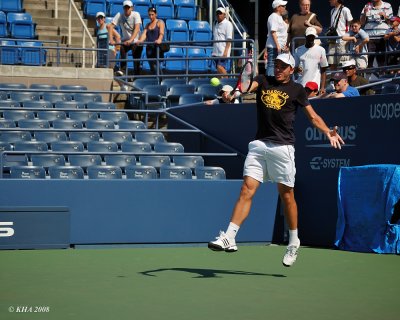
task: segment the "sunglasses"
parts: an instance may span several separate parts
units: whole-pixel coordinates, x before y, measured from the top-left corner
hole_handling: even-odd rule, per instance
[[[99,16],[95,19],[104,19],[106,17],[103,16]]]
[[[219,11],[217,11],[216,14],[218,15],[222,15],[223,13]]]
[[[353,66],[349,67],[346,67],[342,69],[345,71],[356,69],[355,68],[354,66]]]

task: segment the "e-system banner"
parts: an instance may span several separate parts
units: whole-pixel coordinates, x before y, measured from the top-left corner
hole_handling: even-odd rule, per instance
[[[299,227],[303,244],[324,245],[332,245],[334,240],[337,211],[337,183],[339,168],[343,166],[357,166],[371,164],[400,164],[400,146],[399,142],[400,132],[400,95],[376,95],[342,99],[313,100],[312,105],[330,127],[337,125],[341,136],[345,139],[345,144],[341,150],[333,149],[330,145],[328,139],[310,124],[306,117],[299,115],[296,120],[296,164],[297,168],[296,181],[296,196],[299,206]]]

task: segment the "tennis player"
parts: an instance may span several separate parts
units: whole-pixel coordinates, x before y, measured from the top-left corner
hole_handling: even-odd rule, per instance
[[[341,149],[341,145],[345,143],[337,132],[336,127],[331,131],[320,116],[314,111],[307,98],[304,88],[300,85],[291,80],[295,64],[294,58],[288,52],[277,56],[274,65],[274,77],[268,77],[261,75],[256,77],[249,91],[257,93],[257,113],[258,127],[256,139],[249,143],[249,149],[244,166],[243,181],[240,194],[233,211],[230,223],[226,232],[221,232],[215,241],[209,242],[208,247],[212,250],[216,251],[237,252],[235,237],[240,227],[248,216],[250,211],[253,197],[261,183],[267,181],[276,182],[279,194],[284,206],[285,215],[289,228],[289,243],[282,261],[284,266],[291,267],[296,260],[300,244],[298,233],[298,212],[294,194],[295,175],[294,144],[295,140],[294,133],[294,122],[297,109],[302,109],[313,125],[326,135],[332,147]]]

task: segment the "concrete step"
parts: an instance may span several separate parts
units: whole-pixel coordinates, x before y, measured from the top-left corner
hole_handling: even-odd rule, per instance
[[[25,11],[31,14],[34,21],[36,22],[36,18],[54,18],[55,14],[54,10],[49,10],[36,8],[34,9],[28,9]],[[64,19],[68,19],[69,15],[69,14],[68,10],[59,10],[58,13],[58,18]],[[78,20],[78,17],[75,11],[73,11],[71,17],[74,20]],[[83,16],[83,12],[79,10],[80,16],[84,17]]]
[[[38,17],[34,19],[34,22],[38,25],[36,26],[43,25],[49,25],[47,26],[56,25],[66,27],[68,27],[68,20],[66,17],[65,19],[63,18],[56,19],[47,17]],[[73,19],[71,23],[75,26],[82,24],[77,20]],[[87,25],[87,20],[85,19],[83,19],[86,25]]]
[[[67,45],[68,43],[68,37],[64,35],[63,36],[51,35],[38,35],[38,40],[45,41],[59,41],[60,46],[61,45],[63,44]],[[82,46],[82,36],[71,37],[71,45],[69,46],[76,48],[81,48]],[[92,48],[92,44],[88,38],[86,38],[85,41],[85,48]],[[46,43],[46,46],[55,46],[55,44],[50,45]]]
[[[48,9],[50,10],[55,9],[55,0],[24,0],[24,7],[27,11],[30,9],[35,9],[39,8],[40,9]],[[58,10],[68,10],[69,6],[69,1],[63,0],[59,0],[58,3]],[[82,8],[81,2],[74,1],[78,9]]]
[[[52,36],[57,35],[61,36],[64,35],[68,36],[68,27],[61,27],[53,25],[54,26],[45,26],[41,25],[36,27],[36,33],[39,35],[44,35],[42,36],[48,35]],[[78,37],[78,36],[82,37],[83,31],[83,27],[76,26],[78,27],[72,27],[71,30],[71,35],[74,36]],[[90,33],[93,37],[94,35],[94,30],[93,28],[89,28]]]

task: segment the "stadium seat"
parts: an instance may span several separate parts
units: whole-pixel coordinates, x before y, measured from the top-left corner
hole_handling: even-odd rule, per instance
[[[156,142],[154,145],[154,150],[155,152],[168,153],[184,153],[184,147],[181,143],[173,142]]]
[[[91,141],[87,143],[87,148],[88,152],[97,152],[101,153],[110,152],[117,152],[118,150],[118,146],[115,142],[109,141]]]
[[[11,38],[20,39],[35,39],[35,24],[32,20],[32,16],[28,13],[8,13],[7,17],[8,27],[9,34]]]
[[[65,164],[65,158],[63,155],[53,154],[33,154],[32,153],[31,158],[32,165],[36,166],[40,166],[45,168],[47,171],[49,167],[54,166],[64,166]]]
[[[57,141],[67,141],[67,136],[65,132],[49,131],[37,131],[39,132],[34,132],[34,137],[36,141],[40,141],[45,142],[48,144],[50,144]]]
[[[27,109],[32,108],[32,109],[45,108],[53,108],[53,104],[51,102],[43,100],[24,100],[26,101],[22,101],[22,107]]]
[[[90,179],[122,179],[122,171],[120,167],[108,165],[103,165],[105,166],[91,166],[87,168],[87,172],[89,180]]]
[[[0,37],[3,38],[7,38],[8,36],[7,23],[6,14],[2,11],[0,11]]]
[[[134,90],[142,91],[145,86],[148,85],[158,85],[158,80],[155,78],[137,78],[139,79],[135,79],[132,84]]]
[[[8,65],[14,65],[19,64],[19,52],[15,41],[7,40],[0,40],[0,58],[1,64]]]
[[[25,89],[28,87],[25,84],[21,83],[0,83],[0,89],[9,89],[7,88],[14,89]]]
[[[177,85],[173,85],[167,93],[167,107],[178,105],[179,99],[181,95],[186,94],[190,94],[190,93],[194,94],[195,90],[195,86],[194,85],[186,84],[175,84]]]
[[[43,100],[52,102],[53,103],[61,102],[66,101],[71,101],[72,99],[71,95],[66,93],[52,92],[44,92],[42,96]],[[59,108],[61,106],[56,106],[56,108]]]
[[[20,101],[18,102],[27,101],[36,101],[40,100],[40,96],[39,93],[32,92],[14,91],[12,92],[10,92],[10,96],[11,100]]]
[[[50,124],[49,121],[45,120],[37,119],[22,119],[18,121],[18,127],[28,129],[45,129],[50,128]]]
[[[48,151],[48,147],[47,143],[39,141],[20,141],[14,143],[14,150],[17,151],[27,151],[25,152],[32,151]]]
[[[109,16],[113,17],[118,13],[123,11],[123,0],[108,0],[106,1],[107,7],[107,16]],[[136,12],[136,7],[135,10]]]
[[[32,138],[31,133],[28,131],[19,131],[15,130],[17,131],[0,131],[0,141],[5,142],[14,143],[20,141],[30,141]]]
[[[185,105],[201,103],[203,102],[203,96],[200,94],[184,94],[179,97],[178,105]]]
[[[133,141],[133,137],[131,133],[129,132],[107,131],[109,132],[103,132],[102,137],[104,141],[107,141],[114,142],[120,145],[122,143],[126,141]]]
[[[43,167],[33,166],[14,166],[10,168],[10,178],[15,179],[45,179],[46,175],[45,170]]]
[[[112,112],[100,112],[100,114],[99,115],[101,120],[109,120],[115,122],[113,123],[118,123],[122,120],[128,120],[128,116],[127,113],[122,111],[118,112],[119,111],[116,111]]]
[[[90,93],[78,92],[79,93],[74,93],[72,94],[73,98],[74,101],[81,102],[87,104],[90,102],[102,102],[102,96],[99,94]]]
[[[167,165],[169,166],[171,163],[170,158],[169,156],[151,155],[147,155],[145,156],[139,156],[139,161],[141,165],[148,166],[152,166],[158,169],[159,168],[162,166]]]
[[[219,167],[201,166],[195,168],[195,174],[197,178],[198,179],[202,179],[217,180],[226,179],[226,177],[224,169]]]
[[[174,0],[175,8],[175,15],[176,19],[191,20],[196,20],[197,14],[197,10],[195,2],[195,0]]]
[[[53,121],[53,128],[58,129],[81,129],[83,128],[83,124],[81,121],[69,119],[59,119]]]
[[[85,0],[83,10],[86,17],[95,17],[97,12],[107,12],[106,1],[107,0]]]
[[[0,108],[4,107],[9,108],[17,108],[21,107],[20,103],[16,101],[12,100],[9,100],[5,101],[0,101]],[[1,92],[0,95],[1,97]]]
[[[20,46],[20,60],[23,65],[27,65],[40,66],[46,65],[46,58],[47,50],[40,48],[43,46],[42,42],[24,41],[26,42],[17,41],[17,45]]]
[[[1,0],[0,3],[0,11],[9,12],[22,12],[23,9],[22,0]]]
[[[166,78],[161,81],[161,85],[166,85],[169,89],[166,91],[169,92],[171,88],[175,85],[182,84],[186,84],[186,80],[182,78]]]
[[[114,129],[115,127],[114,122],[109,120],[88,120],[86,123],[86,128],[89,129]]]
[[[161,167],[160,168],[160,179],[166,179],[183,180],[192,179],[192,171],[190,168],[181,166],[163,166]]]
[[[185,72],[186,70],[186,64],[184,59],[185,57],[182,48],[171,47],[169,51],[164,54],[164,58],[166,59],[164,63],[164,71],[167,73],[174,73],[181,74]]]
[[[116,107],[114,103],[112,102],[105,102],[98,101],[94,102],[88,102],[87,105],[87,109],[92,109],[90,110],[97,109],[116,109]]]
[[[166,141],[164,135],[160,132],[144,131],[140,131],[142,132],[136,132],[135,135],[135,139],[139,142],[146,142],[151,144],[152,145],[153,145],[158,142],[164,142]]]
[[[192,169],[193,169],[200,166],[204,166],[204,161],[203,157],[199,156],[173,156],[173,163],[177,166],[182,166],[189,167]]]
[[[205,52],[204,49],[200,48],[189,48],[188,51],[188,58],[190,58],[188,66],[190,74],[191,73],[207,73],[209,68],[209,66],[208,62],[206,58],[208,57]]]
[[[46,120],[52,123],[54,121],[60,119],[66,119],[66,114],[64,111],[56,110],[47,110],[45,111],[38,111],[37,114],[37,118],[42,120]]]
[[[382,85],[382,89],[381,94],[388,94],[399,93],[399,84],[393,83],[386,83]]]
[[[99,141],[100,139],[100,135],[98,132],[92,131],[75,131],[69,133],[69,137],[71,141],[79,141],[83,143],[86,146],[88,142],[95,141]]]
[[[139,12],[142,18],[145,17],[147,17],[148,13],[148,8],[152,5],[151,0],[133,0],[132,2],[134,5],[135,11]]]
[[[170,20],[166,20],[166,27],[168,31],[167,34],[167,40],[170,41],[188,41],[189,39],[189,32],[188,28],[187,23],[185,20],[181,20],[169,19]]]
[[[15,128],[16,126],[15,121],[11,120],[0,119],[0,128]]]
[[[146,129],[144,122],[135,120],[122,120],[118,122],[119,129],[133,129],[131,130],[140,129]]]
[[[164,20],[169,19],[173,19],[175,15],[174,5],[172,0],[152,0],[152,3],[155,7],[157,11],[157,17]]]
[[[79,121],[86,122],[90,120],[97,120],[98,118],[98,114],[95,112],[85,111],[81,111],[70,111],[68,112],[69,116],[70,119]]]
[[[9,143],[8,142],[4,142],[0,141],[0,152],[5,151],[11,151],[13,150],[13,146]]]
[[[204,41],[208,41],[212,40],[212,30],[209,23],[206,21],[199,21],[193,20],[188,22],[190,40],[198,42]],[[211,42],[207,42],[203,43],[200,43],[200,45],[205,46],[209,46]]]
[[[84,172],[82,168],[78,166],[53,166],[48,168],[49,175],[51,179],[84,179]]]
[[[71,90],[71,92],[78,91],[86,91],[87,89],[87,87],[83,85],[62,85],[58,88],[61,90]]]
[[[76,109],[84,109],[86,104],[78,102],[74,101],[55,101],[54,104],[55,108]],[[54,99],[57,99],[55,96]],[[60,96],[61,98],[63,97],[61,96]]]
[[[56,85],[48,84],[32,84],[28,87],[31,89],[46,90],[56,90],[58,89]]]
[[[232,86],[232,88],[235,88],[238,80],[235,78],[220,78],[219,81],[220,79],[220,84],[221,86],[228,85]]]
[[[220,89],[219,86],[214,86],[210,84],[203,84],[198,86],[196,93],[199,94],[203,95],[204,100],[209,100],[217,98],[219,89]]]
[[[123,171],[124,173],[126,167],[132,165],[136,165],[136,157],[131,155],[124,155],[116,154],[114,155],[105,155],[104,159],[106,164],[107,165],[111,165],[120,167]]]
[[[87,167],[97,165],[101,165],[102,160],[100,155],[99,155],[78,154],[74,155],[69,155],[68,157],[68,161],[71,166],[77,166],[81,167],[85,172]]]
[[[121,148],[122,152],[131,152],[136,154],[145,153],[151,152],[152,150],[150,143],[146,142],[130,141],[126,141],[121,144]]]
[[[56,141],[51,143],[51,150],[55,152],[80,152],[84,151],[84,147],[82,142],[78,141]]]
[[[128,166],[125,168],[126,178],[129,179],[156,179],[157,177],[157,172],[155,168],[151,166],[135,165],[130,165],[132,166]]]
[[[17,154],[9,155],[11,154],[6,154],[4,155],[3,156],[3,169],[9,169],[10,167],[17,166],[27,166],[28,164],[28,156],[25,154]]]
[[[197,90],[200,85],[205,84],[210,84],[210,79],[208,78],[192,78],[189,82],[189,84],[191,84],[195,86]]]
[[[11,120],[18,121],[24,119],[34,119],[35,116],[33,111],[29,110],[4,110],[3,113],[3,118],[7,120]]]

